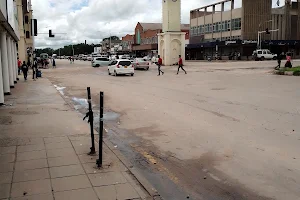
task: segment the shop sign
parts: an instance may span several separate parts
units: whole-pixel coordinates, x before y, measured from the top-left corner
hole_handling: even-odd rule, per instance
[[[225,45],[232,44],[236,44],[238,42],[236,41],[225,41]]]

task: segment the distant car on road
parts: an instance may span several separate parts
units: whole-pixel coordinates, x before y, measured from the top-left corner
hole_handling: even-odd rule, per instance
[[[91,60],[92,66],[93,67],[108,66],[110,62],[109,58],[105,57],[94,57],[92,61]]]
[[[275,60],[277,59],[277,55],[270,52],[270,50],[266,49],[257,49],[259,50],[254,50],[252,55],[254,60],[257,60],[255,61],[259,60],[263,61],[264,60],[273,60],[271,59]]]
[[[144,59],[142,58],[135,58],[132,63],[132,64],[135,70],[136,69],[142,69],[149,70],[150,63]]]
[[[88,55],[87,57],[87,61],[92,61],[93,59],[92,55]]]
[[[117,59],[119,60],[115,60],[111,61],[111,62],[108,67],[108,73],[109,75],[113,74],[115,76],[122,74],[131,74],[129,75],[134,76],[134,67],[132,65],[130,60],[126,59]]]

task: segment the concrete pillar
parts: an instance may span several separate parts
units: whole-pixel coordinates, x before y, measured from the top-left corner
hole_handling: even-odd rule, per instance
[[[3,82],[2,69],[2,65],[1,52],[1,48],[0,50],[0,105],[1,107],[4,103],[4,95]]]
[[[16,74],[17,80],[19,80],[18,75],[18,62],[17,47],[17,42],[15,42],[14,45],[15,58],[16,66],[15,64],[16,68]]]
[[[17,82],[18,73],[17,62],[17,58],[16,49],[16,45],[15,41],[12,41],[12,45],[13,57],[14,74],[14,79],[16,84]]]
[[[14,88],[14,83],[13,72],[12,57],[11,44],[11,40],[10,36],[7,36],[7,54],[8,62],[9,74],[9,78],[10,88]]]
[[[11,56],[12,63],[12,67],[13,77],[14,84],[15,84],[17,83],[16,78],[16,73],[15,60],[14,49],[13,45],[14,43],[13,39],[10,39],[11,51],[12,58]]]
[[[1,32],[1,59],[2,68],[3,86],[4,94],[5,94],[9,95],[10,93],[9,73],[8,62],[7,47],[6,36],[6,32]]]

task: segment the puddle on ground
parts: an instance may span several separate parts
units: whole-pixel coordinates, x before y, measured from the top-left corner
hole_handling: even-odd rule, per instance
[[[62,87],[55,85],[54,86],[56,89],[57,90],[62,94],[60,95],[64,95],[64,89],[67,87]]]
[[[73,102],[75,103],[74,107],[77,111],[78,110],[82,108],[88,108],[88,103],[87,99],[82,98],[72,97]]]

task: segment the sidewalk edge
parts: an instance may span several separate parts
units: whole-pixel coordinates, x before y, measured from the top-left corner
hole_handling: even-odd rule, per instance
[[[114,146],[108,139],[104,138],[103,137],[103,142],[117,157],[126,167],[139,183],[146,191],[149,195],[155,199],[160,197],[159,193],[158,192],[147,179],[144,178],[132,164],[120,151],[114,148]],[[59,92],[57,90],[57,92],[69,107],[74,111],[76,111],[73,105],[67,101],[65,97]],[[46,78],[51,84],[54,87],[51,81],[47,78]],[[99,135],[98,131],[94,129],[94,131],[96,131]],[[97,143],[99,142],[95,140]]]

